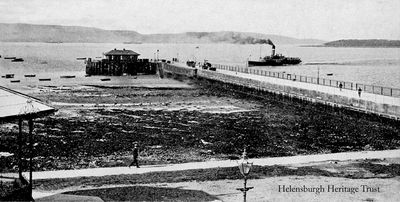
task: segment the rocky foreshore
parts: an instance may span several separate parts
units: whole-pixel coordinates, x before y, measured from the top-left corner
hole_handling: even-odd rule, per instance
[[[352,151],[394,149],[400,147],[400,127],[394,123],[384,122],[369,116],[344,111],[328,109],[326,107],[286,100],[265,95],[265,99],[254,98],[235,92],[230,92],[207,83],[196,83],[191,80],[180,81],[185,87],[170,88],[116,87],[76,85],[68,86],[41,86],[42,91],[37,91],[38,87],[32,88],[30,94],[46,101],[58,108],[58,113],[46,118],[35,120],[35,170],[72,169],[94,167],[124,166],[130,164],[132,144],[137,141],[140,145],[140,163],[145,164],[163,164],[196,161],[204,161],[212,159],[237,159],[246,145],[250,157],[287,156],[305,154],[327,153]],[[1,125],[1,147],[9,151],[16,151],[15,139],[18,132],[16,123]],[[16,169],[17,161],[12,157],[2,158],[2,171],[11,171]],[[145,82],[152,82],[147,77]],[[160,80],[154,76],[153,80]]]

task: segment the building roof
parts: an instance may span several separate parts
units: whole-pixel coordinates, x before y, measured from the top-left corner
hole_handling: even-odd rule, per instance
[[[4,87],[0,86],[0,121],[8,121],[21,118],[21,119],[32,118],[36,118],[51,114],[56,111],[56,109],[47,105],[43,103],[39,100],[35,98],[18,92]]]
[[[127,49],[119,50],[115,49],[113,50],[112,50],[108,52],[105,53],[106,56],[113,55],[117,55],[122,56],[120,55],[127,56],[136,56],[141,55],[131,50],[125,50]]]

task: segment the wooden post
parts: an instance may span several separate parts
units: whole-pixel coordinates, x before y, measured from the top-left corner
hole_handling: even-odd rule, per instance
[[[19,178],[21,181],[23,177],[22,174],[22,169],[23,171],[22,166],[22,119],[19,119],[18,123],[19,127],[18,142],[18,168]]]
[[[104,74],[108,74],[108,70],[104,64],[104,62],[100,62],[100,66],[101,68],[104,72]]]
[[[29,165],[30,169],[29,174],[30,177],[29,182],[29,190],[32,198],[33,178],[32,180],[33,164],[33,133],[32,135],[33,129],[33,121],[31,117],[28,122],[29,126],[29,147],[30,154]]]

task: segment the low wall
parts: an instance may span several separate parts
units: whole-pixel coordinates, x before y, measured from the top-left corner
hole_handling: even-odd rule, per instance
[[[400,97],[400,89],[396,88],[386,87],[366,84],[343,81],[324,78],[315,77],[309,76],[305,76],[288,73],[282,72],[277,72],[258,69],[255,69],[244,67],[214,64],[213,65],[216,69],[225,70],[234,72],[238,72],[257,75],[261,76],[277,78],[302,82],[307,83],[315,84],[323,86],[329,86],[339,88],[341,83],[343,89],[358,91],[360,88],[364,92],[370,93],[372,94],[388,96],[393,97]]]
[[[183,67],[166,64],[162,68],[167,72],[190,77],[196,77],[223,82],[224,83],[241,86],[254,89],[260,91],[270,92],[284,95],[285,96],[293,97],[304,100],[321,103],[332,106],[347,108],[351,110],[359,111],[367,113],[372,113],[392,119],[400,120],[400,106],[396,105],[386,104],[369,101],[331,94],[319,91],[276,84],[237,76],[220,73],[215,71],[199,70],[188,67]]]
[[[185,76],[190,77],[196,77],[197,75],[197,71],[199,71],[195,68],[189,67],[182,67],[169,64],[165,63],[161,63],[163,64],[162,67],[164,73],[168,73]]]

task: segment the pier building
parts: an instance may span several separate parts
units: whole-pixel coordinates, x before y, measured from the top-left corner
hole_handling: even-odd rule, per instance
[[[87,58],[85,62],[86,62],[86,75],[100,75],[121,76],[125,74],[129,75],[146,74],[156,74],[157,68],[157,63],[152,62],[148,59],[139,59],[138,57],[140,54],[134,51],[124,49],[120,50],[114,49],[104,53],[104,59],[92,60],[92,58]]]
[[[115,49],[110,51],[104,54],[106,58],[110,61],[120,62],[121,61],[137,61],[140,54],[135,52],[131,50],[125,50],[127,49],[119,50]]]

